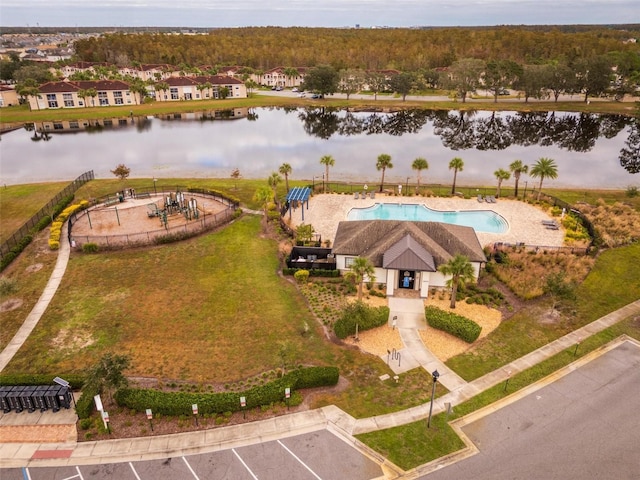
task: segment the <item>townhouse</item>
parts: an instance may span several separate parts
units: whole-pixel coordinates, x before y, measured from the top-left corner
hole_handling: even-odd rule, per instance
[[[134,95],[129,89],[129,85],[122,81],[106,80],[98,81],[70,81],[50,82],[40,85],[38,95],[28,95],[28,100],[31,110],[36,110],[62,108],[72,108],[102,106],[109,106],[132,105],[136,103]],[[95,96],[86,96],[91,90],[95,90]]]

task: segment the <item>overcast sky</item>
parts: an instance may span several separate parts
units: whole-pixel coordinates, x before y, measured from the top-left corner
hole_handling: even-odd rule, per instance
[[[359,24],[362,28],[378,26],[404,27],[417,26],[459,26],[539,24],[601,24],[640,23],[640,0],[277,0],[20,0],[0,0],[0,26],[159,26],[178,27],[298,26],[317,27],[352,27]]]

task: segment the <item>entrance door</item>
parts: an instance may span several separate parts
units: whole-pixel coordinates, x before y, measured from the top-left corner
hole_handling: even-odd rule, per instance
[[[399,277],[399,283],[398,288],[407,289],[414,289],[415,279],[415,271],[401,270]]]

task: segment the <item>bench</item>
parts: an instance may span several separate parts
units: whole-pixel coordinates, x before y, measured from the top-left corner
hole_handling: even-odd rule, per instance
[[[144,192],[142,193],[136,193],[136,198],[150,198],[151,196],[152,195],[148,192]]]
[[[113,198],[115,199],[110,199],[104,202],[104,206],[109,206],[120,203],[120,199],[118,198]]]

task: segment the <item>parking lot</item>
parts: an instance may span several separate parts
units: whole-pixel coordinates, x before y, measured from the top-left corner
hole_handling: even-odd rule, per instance
[[[338,437],[325,430],[321,430],[303,435],[211,453],[147,461],[75,466],[4,469],[0,473],[1,480],[69,480],[73,479],[164,480],[217,480],[221,479],[238,480],[279,480],[285,478],[300,480],[367,480],[381,477],[383,473],[378,463],[368,458]]]

